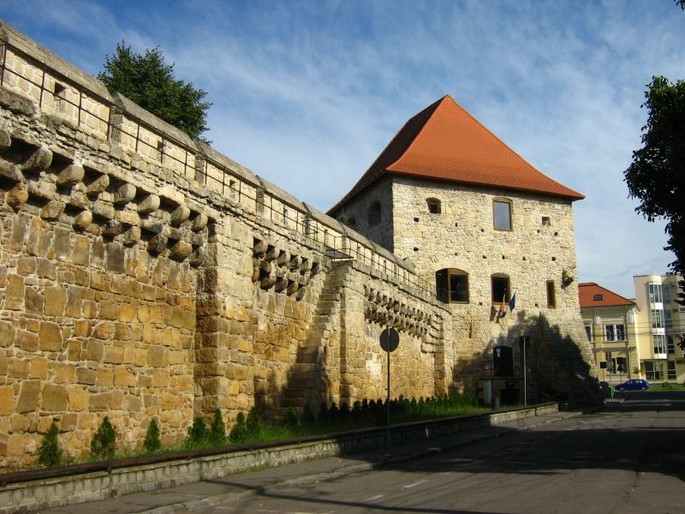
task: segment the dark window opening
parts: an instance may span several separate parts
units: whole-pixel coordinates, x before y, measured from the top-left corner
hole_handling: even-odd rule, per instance
[[[440,214],[441,212],[441,201],[435,198],[430,198],[426,200],[428,208],[429,213],[436,214]]]
[[[555,285],[554,281],[551,280],[546,282],[547,300],[547,308],[556,308],[556,302]]]
[[[510,287],[509,278],[507,275],[499,274],[491,276],[492,294],[492,303],[499,304],[503,302],[510,302]]]
[[[368,225],[373,226],[379,224],[381,220],[381,206],[379,201],[374,201],[370,206],[368,212]]]
[[[513,350],[511,347],[499,345],[493,348],[493,373],[494,377],[510,377],[514,375],[513,362]]]
[[[445,303],[469,303],[469,289],[468,274],[462,270],[456,269],[443,269],[436,272],[436,282],[437,296],[439,300]]]

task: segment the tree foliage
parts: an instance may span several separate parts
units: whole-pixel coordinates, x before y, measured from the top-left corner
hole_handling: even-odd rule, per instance
[[[676,259],[671,265],[672,270],[679,275],[685,276],[685,81],[679,80],[673,84],[666,77],[654,76],[646,92],[646,100],[643,105],[648,111],[648,119],[642,135],[642,148],[634,151],[632,163],[624,173],[631,197],[636,198],[642,203],[635,210],[651,221],[657,218],[663,218],[667,222],[665,230],[668,237],[666,249],[674,252]],[[683,288],[685,282],[681,281],[680,304],[684,301]]]
[[[206,111],[212,104],[202,101],[207,94],[204,90],[194,88],[192,84],[174,78],[174,65],[166,64],[162,52],[159,48],[149,49],[143,55],[133,52],[131,47],[122,42],[117,45],[115,55],[106,57],[103,71],[98,74],[98,79],[102,81],[110,91],[116,91],[170,124],[180,129],[196,140],[205,140],[200,136],[208,130],[206,123]]]

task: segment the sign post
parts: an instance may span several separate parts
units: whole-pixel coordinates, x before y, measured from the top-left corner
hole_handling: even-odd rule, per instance
[[[526,349],[526,345],[528,341],[528,336],[521,336],[520,339],[522,344],[523,362],[523,391],[524,407],[527,406],[527,368]]]
[[[390,402],[391,394],[390,371],[390,354],[399,346],[399,335],[396,329],[389,327],[380,334],[380,346],[387,354],[387,389],[386,412],[386,446],[390,446]]]

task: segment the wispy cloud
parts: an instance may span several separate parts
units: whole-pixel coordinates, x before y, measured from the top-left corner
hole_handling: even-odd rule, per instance
[[[202,0],[100,2],[87,0],[27,0],[6,2],[0,16],[58,54],[95,74],[122,39],[139,51],[158,46],[175,66],[178,77],[208,91],[213,106],[208,114],[214,146],[268,180],[324,211],[346,193],[409,117],[448,93],[529,162],[555,179],[585,194],[587,199],[575,204],[577,244],[580,280],[597,282],[625,296],[632,296],[632,274],[663,273],[673,257],[664,251],[663,223],[650,224],[636,214],[622,176],[640,142],[640,130],[647,117],[641,106],[646,85],[655,73],[681,79],[685,68],[685,15],[671,1],[633,0],[628,2],[524,1],[447,1],[376,0],[372,2],[292,0],[284,3],[262,0],[229,2]]]

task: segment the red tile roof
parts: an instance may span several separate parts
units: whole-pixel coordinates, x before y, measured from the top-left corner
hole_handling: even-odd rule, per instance
[[[393,174],[468,184],[540,193],[564,198],[574,201],[585,197],[581,194],[564,186],[543,174],[528,163],[498,138],[447,95],[408,120],[385,149],[348,194],[329,211],[331,215],[360,192],[384,175]]]
[[[579,302],[581,308],[602,307],[629,306],[634,306],[635,302],[625,298],[595,283],[579,283]]]

